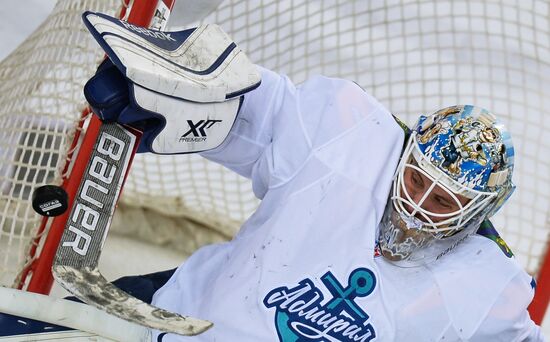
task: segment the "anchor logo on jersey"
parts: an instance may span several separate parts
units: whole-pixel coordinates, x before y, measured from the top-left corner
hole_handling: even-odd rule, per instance
[[[283,286],[272,290],[265,296],[263,303],[268,308],[276,308],[275,323],[280,342],[323,341],[361,341],[365,342],[372,341],[376,336],[375,329],[369,321],[369,315],[355,303],[354,299],[358,297],[365,297],[371,294],[376,286],[376,277],[371,270],[364,268],[356,268],[348,278],[348,286],[343,286],[330,271],[321,276],[321,280],[332,297],[326,301],[323,292],[308,278],[301,280],[297,286],[290,288]]]

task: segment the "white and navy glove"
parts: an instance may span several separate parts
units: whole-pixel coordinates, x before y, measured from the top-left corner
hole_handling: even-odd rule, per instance
[[[85,86],[84,93],[95,114],[102,120],[130,125],[144,131],[138,152],[151,152],[159,154],[173,154],[205,151],[219,146],[229,133],[239,109],[244,94],[260,85],[260,75],[257,69],[229,37],[217,25],[205,25],[192,29],[175,32],[162,32],[145,29],[99,13],[85,12],[82,19],[94,37],[105,51],[109,58],[101,64],[96,73]]]

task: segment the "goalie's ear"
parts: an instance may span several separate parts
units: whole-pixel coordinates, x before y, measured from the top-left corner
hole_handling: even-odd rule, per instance
[[[187,30],[175,32],[164,32],[146,29],[100,13],[86,12],[82,15],[84,23],[115,65],[123,75],[139,86],[168,96],[195,102],[222,102],[241,95],[260,85],[260,75],[257,69],[231,39],[216,25],[210,24]]]

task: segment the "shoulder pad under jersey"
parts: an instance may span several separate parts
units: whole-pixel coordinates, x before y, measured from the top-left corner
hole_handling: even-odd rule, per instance
[[[490,220],[484,220],[481,224],[476,233],[481,236],[485,237],[495,242],[506,256],[510,258],[514,255],[512,251],[506,243],[500,236],[498,232],[494,227]]]

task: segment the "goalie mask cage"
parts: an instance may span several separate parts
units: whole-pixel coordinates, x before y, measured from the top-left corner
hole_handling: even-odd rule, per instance
[[[540,323],[548,304],[550,276],[546,259],[550,228],[550,97],[546,93],[550,86],[550,5],[546,0],[508,1],[297,1],[247,1],[227,0],[218,5],[218,1],[205,1],[206,5],[217,5],[204,21],[219,24],[247,53],[252,61],[289,76],[297,84],[315,73],[354,80],[409,124],[420,114],[455,104],[473,104],[490,109],[502,119],[512,133],[516,151],[515,182],[519,188],[493,221],[519,260],[539,282],[535,304],[531,308],[532,317]],[[33,264],[39,253],[31,253],[49,231],[49,225],[40,233],[40,218],[31,208],[32,189],[44,184],[60,184],[70,175],[71,167],[65,169],[65,160],[73,147],[73,140],[87,125],[81,114],[86,105],[81,90],[104,55],[83,26],[79,15],[86,9],[114,15],[120,11],[121,0],[59,0],[52,13],[34,33],[0,64],[0,283],[6,286],[20,286],[22,270]],[[121,205],[171,217],[185,217],[228,235],[233,234],[258,204],[247,181],[195,155],[165,156],[137,155],[122,194]],[[162,227],[155,227],[155,234],[162,234]]]

